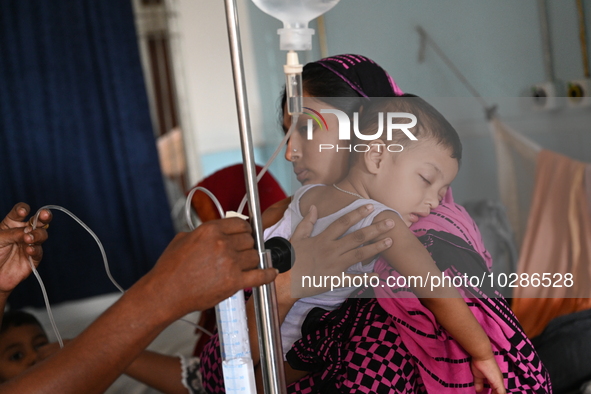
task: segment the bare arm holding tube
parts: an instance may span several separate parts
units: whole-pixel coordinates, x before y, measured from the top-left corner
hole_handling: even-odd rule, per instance
[[[80,335],[67,344],[60,352],[27,370],[16,378],[0,386],[0,393],[58,393],[62,394],[101,393],[125,370],[144,348],[170,323],[190,312],[211,307],[242,288],[262,285],[271,281],[276,277],[276,269],[256,270],[259,261],[257,252],[253,248],[254,242],[249,224],[239,219],[234,218],[209,222],[190,233],[179,233],[166,249],[154,268],[133,286],[111,307]]]
[[[132,362],[153,339],[169,324],[190,312],[211,307],[242,288],[262,285],[273,280],[277,275],[275,269],[263,270],[255,269],[258,265],[258,254],[254,249],[250,226],[240,219],[234,218],[206,223],[193,232],[178,234],[165,251],[154,268],[126,292],[122,297],[79,336],[54,355],[30,368],[24,373],[0,386],[0,394],[14,394],[23,392],[72,394],[79,393],[102,393]],[[387,240],[353,250],[357,246],[388,230],[388,226],[383,223],[366,228],[339,240],[340,236],[354,223],[371,212],[360,208],[315,237],[309,237],[316,217],[313,209],[294,233],[292,240],[299,258],[294,270],[282,275],[278,284],[280,309],[283,319],[296,300],[288,290],[294,276],[310,273],[309,268],[318,268],[317,259],[322,259],[324,267],[339,273],[360,259],[379,253],[390,245]],[[14,287],[31,273],[28,257],[37,265],[42,257],[41,243],[48,237],[44,228],[37,228],[33,232],[24,220],[30,210],[26,204],[18,204],[0,224],[0,300],[3,304]],[[51,212],[45,211],[41,213],[39,226],[44,227],[51,219]],[[310,252],[324,251],[322,255]]]

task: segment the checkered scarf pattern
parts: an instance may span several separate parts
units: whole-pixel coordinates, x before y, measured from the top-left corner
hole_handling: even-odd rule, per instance
[[[289,363],[296,369],[309,371],[308,375],[288,387],[288,393],[474,393],[472,378],[468,375],[470,359],[453,338],[449,337],[443,329],[432,321],[433,317],[423,306],[412,304],[412,299],[405,298],[398,301],[398,311],[390,307],[387,313],[376,298],[367,298],[372,289],[362,289],[356,296],[345,301],[339,309],[330,312],[317,308],[310,312],[302,328],[303,338],[296,342],[287,356]],[[509,393],[551,393],[550,379],[538,356],[503,298],[484,298],[471,298],[467,304],[487,333],[492,333],[491,342],[496,345],[495,354],[505,378],[505,386]],[[217,333],[206,346],[202,356],[201,372],[203,376],[205,389],[210,393],[225,393],[224,389],[218,338]],[[429,234],[420,238],[430,249],[441,247],[441,240]],[[503,334],[499,337],[498,326],[503,326]]]
[[[411,320],[405,321],[386,312],[374,298],[350,298],[337,310],[329,313],[319,310],[312,311],[308,317],[303,338],[296,343],[288,355],[288,360],[294,368],[311,371],[308,375],[288,387],[288,392],[304,394],[317,393],[475,393],[472,380],[451,380],[436,375],[430,367],[433,362],[447,365],[446,370],[451,374],[460,369],[469,368],[470,357],[449,358],[444,355],[433,360],[423,359],[420,354],[413,353],[406,345],[400,330],[414,330],[415,334],[422,336],[425,346],[432,341],[441,341],[441,332],[434,335],[415,328]],[[495,356],[506,361],[503,371],[507,393],[551,393],[551,388],[548,375],[528,339],[519,335],[510,339],[511,345],[506,351],[495,352]],[[501,310],[508,309],[504,300],[494,299],[493,303]],[[477,303],[468,303],[472,310],[484,308]],[[449,344],[456,341],[448,337],[443,342]],[[491,392],[487,388],[482,392]]]
[[[328,313],[318,308],[310,312],[302,328],[303,338],[294,344],[287,356],[290,365],[295,369],[309,371],[308,375],[288,387],[288,393],[313,393],[475,393],[470,366],[470,357],[461,347],[435,320],[433,316],[408,289],[396,289],[401,293],[410,293],[397,298],[369,298],[372,289],[362,289],[356,296],[345,301],[339,309]],[[478,297],[466,298],[467,304],[490,338],[496,359],[503,373],[505,385],[508,393],[551,393],[551,383],[547,372],[504,298],[486,297],[495,289],[476,289]],[[483,261],[474,261],[475,253],[462,253],[457,249],[466,245],[450,245],[448,240],[459,241],[455,236],[430,232],[419,238],[433,254],[449,262],[451,253],[454,259],[447,269],[440,267],[449,275],[464,275],[460,268],[465,264],[486,266]],[[490,393],[491,389],[485,388],[482,393]]]

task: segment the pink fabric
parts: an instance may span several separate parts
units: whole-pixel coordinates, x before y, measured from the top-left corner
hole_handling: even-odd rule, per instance
[[[317,64],[329,70],[340,78],[345,82],[362,97],[384,97],[399,96],[404,93],[389,74],[374,61],[361,55],[351,54],[343,54],[320,59],[319,61],[308,64]],[[306,72],[306,68],[308,65],[304,68],[304,75]]]
[[[492,268],[492,260],[491,256],[485,247],[479,230],[476,224],[464,208],[460,205],[455,203],[451,186],[445,195],[441,205],[432,212],[428,217],[422,218],[418,222],[413,224],[410,228],[415,234],[418,237],[422,236],[429,230],[443,231],[456,236],[468,243],[477,252],[483,257],[489,270]],[[448,220],[444,219],[444,217],[450,218],[453,223]]]
[[[404,93],[397,84],[393,78],[389,75],[388,74],[388,78],[390,82],[390,84],[395,94],[399,96],[402,96]]]
[[[436,321],[431,311],[422,305],[417,297],[406,292],[401,296],[386,286],[374,288],[380,306],[393,317],[403,342],[411,354],[419,360],[421,365],[421,377],[428,392],[455,394],[461,392],[474,392],[474,387],[443,387],[441,382],[462,384],[473,380],[469,362],[454,362],[449,360],[469,360],[469,354],[454,340],[448,336],[446,332]],[[481,298],[471,298],[460,290],[471,310],[491,340],[496,359],[504,375],[506,387],[513,385],[516,380],[537,392],[550,384],[539,370],[528,362],[532,355],[520,353],[520,346],[514,342],[518,336],[522,345],[526,342],[531,345],[520,328],[509,322],[516,321],[509,308],[502,308]],[[489,270],[492,263],[491,257],[484,247],[479,230],[464,208],[454,203],[451,188],[442,205],[410,228],[417,236],[421,236],[431,230],[449,233],[462,239],[474,248],[484,259]],[[373,269],[383,278],[393,274],[393,270],[384,259],[380,258]],[[454,273],[448,268],[444,273],[453,277]],[[491,389],[485,389],[482,393],[490,393]]]

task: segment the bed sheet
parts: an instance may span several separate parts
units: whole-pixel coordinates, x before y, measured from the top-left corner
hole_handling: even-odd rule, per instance
[[[62,338],[72,338],[78,335],[94,320],[120,297],[121,293],[112,293],[86,299],[68,302],[52,306],[52,312]],[[176,321],[159,335],[150,345],[148,349],[161,353],[171,355],[181,354],[187,356],[191,355],[197,337],[194,326],[184,321]],[[160,392],[123,375],[115,381],[113,385],[107,390],[105,394],[155,394]],[[26,308],[27,311],[35,315],[46,330],[50,341],[57,341],[45,308]],[[199,317],[199,311],[186,316],[187,321],[197,322]],[[181,370],[179,361],[179,380],[181,376]]]

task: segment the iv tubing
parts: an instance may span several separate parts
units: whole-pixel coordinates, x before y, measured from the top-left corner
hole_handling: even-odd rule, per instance
[[[292,117],[291,126],[281,142],[271,157],[267,162],[257,177],[256,182],[259,182],[284,145],[286,145],[297,123],[299,115],[302,111],[303,107],[303,90],[302,73],[303,67],[300,63],[296,51],[290,50],[287,54],[286,66],[284,64],[284,72],[286,76],[285,92],[286,100],[286,110]],[[245,195],[238,209],[237,213],[242,213],[246,203],[246,195]]]
[[[283,66],[286,79],[285,89],[286,93],[286,100],[287,112],[290,114],[302,113],[303,105],[303,85],[302,76],[303,66],[299,63],[298,54],[291,49],[287,54],[286,64]]]
[[[208,195],[214,203],[219,212],[220,218],[224,218],[226,216],[223,208],[216,197],[207,189],[203,187],[195,187],[189,193],[185,202],[185,216],[187,224],[191,231],[195,229],[190,213],[191,204],[192,198],[196,191],[201,191]]]
[[[31,267],[33,273],[37,279],[41,288],[49,319],[53,330],[61,349],[64,345],[64,344],[56,324],[51,310],[47,293],[43,282],[39,274],[34,265],[31,257],[29,255],[29,263]],[[32,227],[35,229],[35,226]]]
[[[303,90],[302,73],[303,67],[299,62],[297,53],[292,50],[288,52],[286,64],[284,67],[284,72],[286,76],[286,83],[285,88],[287,112],[292,115],[292,121],[289,129],[277,148],[258,175],[256,181],[258,183],[266,172],[290,137],[298,121],[299,114],[302,113],[303,103]],[[237,211],[238,213],[242,213],[246,204],[247,198],[246,193]],[[220,217],[224,217],[222,214]]]
[[[109,266],[107,257],[103,246],[98,237],[86,224],[70,211],[60,206],[54,205],[47,205],[40,208],[35,215],[33,221],[32,226],[33,230],[37,228],[38,219],[42,210],[58,210],[67,214],[85,229],[93,238],[96,242],[101,252],[106,273],[108,277],[113,284],[121,293],[125,293],[125,291],[112,276]],[[31,257],[29,257],[29,261],[32,271],[39,283],[41,289],[51,325],[57,340],[59,342],[60,348],[63,348],[63,342],[52,313],[46,289],[40,276],[34,265]],[[210,336],[214,335],[211,332],[200,326],[186,319],[179,319],[194,326]],[[220,206],[216,199],[217,206]],[[208,190],[207,192],[211,194]]]
[[[37,224],[38,217],[41,210],[46,209],[53,209],[61,211],[67,214],[79,224],[91,235],[98,245],[102,255],[106,272],[108,277],[118,290],[123,293],[125,292],[123,288],[118,284],[112,276],[109,267],[107,257],[101,242],[94,232],[83,222],[76,216],[68,210],[60,206],[52,205],[46,205],[38,210],[33,223],[33,228],[35,228]]]
[[[70,211],[60,206],[52,205],[47,205],[40,208],[34,217],[32,228],[36,229],[40,212],[45,209],[48,210],[52,209],[61,211],[67,214],[72,218],[86,230],[87,230],[94,239],[98,245],[102,255],[107,275],[113,284],[123,293],[124,291],[122,287],[118,284],[112,276],[109,267],[107,257],[101,242],[93,231],[83,222]],[[43,282],[30,257],[29,258],[29,262],[33,272],[40,285],[51,325],[61,348],[63,348],[63,342],[53,316],[45,287]]]
[[[260,172],[257,177],[257,183],[260,181],[283,147],[285,146],[297,124],[299,115],[300,114],[296,113],[292,115],[292,121],[289,129],[280,143],[270,158]],[[242,214],[247,201],[247,196],[246,193],[237,211],[237,212]]]

